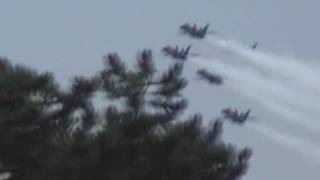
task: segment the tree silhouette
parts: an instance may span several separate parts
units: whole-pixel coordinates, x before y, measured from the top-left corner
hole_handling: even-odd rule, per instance
[[[144,50],[138,53],[134,68],[129,69],[116,53],[111,53],[104,57],[104,68],[93,77],[87,78],[79,76],[74,78],[68,91],[61,91],[50,73],[40,74],[23,66],[14,66],[4,59],[0,59],[0,173],[10,172],[10,179],[83,180],[87,179],[106,180],[141,180],[145,179],[174,180],[178,179],[223,180],[236,180],[242,177],[246,172],[252,152],[248,147],[238,151],[233,145],[224,143],[221,138],[223,122],[219,120],[214,121],[212,126],[206,128],[201,125],[202,118],[200,114],[191,115],[187,120],[179,120],[181,115],[187,107],[187,101],[182,92],[187,85],[187,80],[182,77],[183,63],[175,63],[163,72],[159,72],[155,66],[151,50]],[[108,105],[101,118],[92,102],[97,93],[102,94],[105,101]],[[91,133],[99,124],[102,124],[99,132]]]

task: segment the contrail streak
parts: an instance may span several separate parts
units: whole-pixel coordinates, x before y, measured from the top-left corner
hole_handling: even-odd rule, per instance
[[[281,132],[271,127],[269,127],[265,125],[254,123],[247,123],[246,127],[278,143],[287,147],[292,148],[299,153],[304,156],[308,156],[311,160],[316,160],[319,164],[320,162],[320,156],[319,151],[320,153],[320,147],[304,139],[294,136],[288,134],[283,132]]]
[[[221,74],[225,77],[225,85],[226,85],[236,90],[250,98],[252,98],[256,100],[263,105],[271,110],[284,117],[288,121],[292,123],[292,121],[304,127],[314,131],[319,132],[320,131],[320,127],[313,125],[318,120],[312,117],[308,117],[309,115],[305,113],[301,113],[299,109],[293,109],[288,106],[291,102],[286,102],[288,96],[283,96],[286,98],[282,98],[281,96],[277,95],[278,87],[268,80],[262,79],[257,78],[258,75],[254,74],[247,74],[249,73],[241,70],[224,63],[220,60],[216,58],[212,58],[211,60],[206,60],[202,58],[193,58],[189,60],[195,63],[200,66],[208,68]],[[271,87],[271,91],[267,89]],[[285,91],[281,94],[284,95]]]
[[[303,62],[297,60],[292,58],[278,56],[258,51],[254,51],[246,47],[241,44],[231,40],[227,40],[215,38],[210,38],[209,41],[213,44],[222,47],[228,48],[243,57],[242,60],[247,61],[252,64],[260,66],[263,68],[268,68],[274,73],[280,74],[284,77],[290,82],[295,83],[299,86],[303,87],[313,93],[317,93],[319,96],[320,82],[320,76],[319,67],[316,68]]]
[[[279,120],[284,120],[319,134],[320,130],[320,73],[316,68],[295,59],[291,58],[282,57],[257,51],[253,51],[237,42],[215,38],[212,38],[208,40],[217,48],[223,48],[223,51],[219,51],[211,57],[201,58],[203,57],[190,58],[190,61],[202,67],[222,75],[225,80],[224,85],[231,88],[256,101],[262,105],[280,116]],[[298,137],[276,129],[271,126],[259,123],[248,122],[246,125],[250,129],[278,143],[295,150],[305,156],[320,163],[320,147],[314,143],[303,138]]]

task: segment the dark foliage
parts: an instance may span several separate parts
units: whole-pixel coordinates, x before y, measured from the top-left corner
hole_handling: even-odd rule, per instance
[[[98,75],[91,78],[75,77],[68,92],[60,91],[51,74],[47,73],[40,74],[23,66],[14,66],[5,59],[0,59],[0,173],[9,172],[11,180],[35,180],[39,179],[56,180],[85,180],[89,179],[102,180],[141,180],[145,179],[174,180],[180,179],[191,180],[237,180],[244,175],[248,167],[248,161],[253,151],[249,149],[238,150],[231,145],[225,144],[221,139],[223,122],[219,120],[214,121],[211,127],[207,128],[202,127],[202,117],[198,113],[183,121],[178,121],[179,116],[187,108],[187,101],[183,96],[182,90],[187,86],[187,80],[182,77],[183,64],[177,63],[170,66],[166,72],[158,73],[155,67],[151,50],[143,50],[138,54],[135,69],[128,69],[115,52],[104,57],[105,66]],[[99,118],[96,110],[91,100],[97,92],[104,94],[105,100],[109,105],[101,119],[103,125],[102,130],[94,135],[90,134],[96,126]],[[81,116],[76,116],[76,112],[80,112]],[[81,128],[75,129],[76,125]]]

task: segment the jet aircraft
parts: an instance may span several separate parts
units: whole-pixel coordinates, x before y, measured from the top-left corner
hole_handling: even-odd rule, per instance
[[[189,23],[186,23],[182,25],[181,24],[180,28],[179,28],[182,33],[190,35],[190,36],[195,38],[202,39],[207,35],[205,34],[212,33],[214,32],[208,32],[208,29],[210,24],[206,24],[206,26],[202,28],[198,28],[195,23],[192,27]]]
[[[254,50],[257,48],[258,44],[257,42],[251,46],[251,49]]]
[[[186,49],[182,48],[183,49],[179,49],[178,46],[175,46],[174,48],[171,46],[166,46],[161,50],[164,54],[172,57],[173,58],[181,60],[186,60],[188,56],[189,52],[191,48],[191,45],[189,45]]]
[[[223,81],[222,77],[221,77],[218,75],[211,73],[210,73],[205,69],[201,69],[197,71],[197,73],[200,77],[201,78],[207,81],[211,84],[215,84],[220,85],[224,82]]]
[[[234,123],[237,123],[241,125],[245,123],[245,120],[246,122],[251,111],[251,109],[247,110],[245,113],[241,112],[242,113],[238,112],[238,110],[237,109],[233,110],[230,108],[225,108],[227,109],[223,109],[222,112],[224,114],[224,118],[229,119]]]

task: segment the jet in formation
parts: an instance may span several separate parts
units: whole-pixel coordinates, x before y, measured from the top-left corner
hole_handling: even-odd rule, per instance
[[[201,69],[197,71],[197,73],[200,77],[201,78],[205,80],[211,84],[215,84],[220,85],[223,83],[223,80],[221,76],[208,72],[206,69]]]
[[[212,32],[208,32],[208,29],[210,24],[208,24],[205,26],[201,28],[198,28],[196,24],[193,25],[193,26],[188,23],[186,23],[182,25],[181,24],[180,28],[179,28],[182,33],[190,35],[192,37],[200,39],[206,38],[204,37],[209,33],[214,33]]]
[[[247,110],[244,114],[244,112],[238,112],[238,110],[236,109],[234,110],[230,108],[227,108],[222,110],[222,114],[225,116],[223,117],[230,120],[234,123],[236,123],[241,125],[245,123],[246,122],[251,111],[251,109]]]
[[[251,49],[254,50],[257,48],[258,44],[257,42],[251,46]]]
[[[161,50],[164,54],[172,57],[173,58],[181,60],[186,60],[189,54],[190,48],[191,50],[191,45],[188,46],[188,47],[184,49],[185,48],[179,49],[178,46],[173,47],[171,46],[166,46]]]

